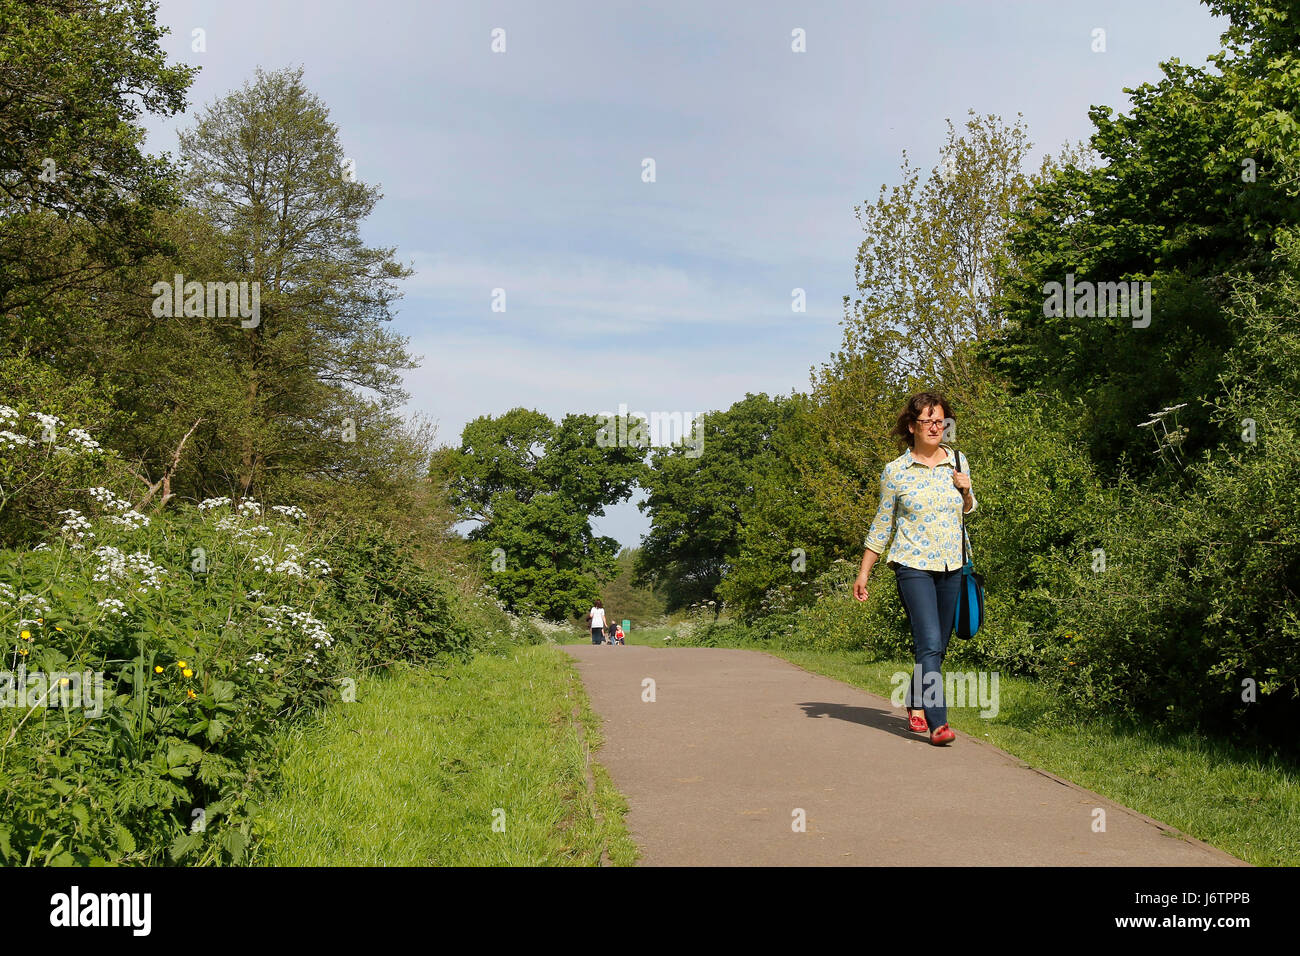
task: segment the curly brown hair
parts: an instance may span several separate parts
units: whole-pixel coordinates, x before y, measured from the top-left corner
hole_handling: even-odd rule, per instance
[[[914,436],[908,425],[914,425],[923,412],[936,406],[942,409],[944,418],[956,422],[951,406],[946,398],[940,392],[926,391],[912,395],[899,413],[895,427],[889,433],[908,447],[914,447]]]

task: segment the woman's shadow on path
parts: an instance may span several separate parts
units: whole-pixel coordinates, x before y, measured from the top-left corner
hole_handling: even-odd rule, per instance
[[[828,717],[843,720],[912,740],[925,741],[924,735],[910,731],[906,720],[894,712],[875,707],[855,706],[829,702],[803,702],[798,705],[804,710],[806,717],[817,718]]]

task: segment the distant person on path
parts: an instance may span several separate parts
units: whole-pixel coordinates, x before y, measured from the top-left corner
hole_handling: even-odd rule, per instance
[[[855,599],[866,601],[871,569],[889,544],[887,564],[893,569],[912,630],[915,666],[906,701],[910,729],[920,733],[931,730],[930,743],[944,745],[956,738],[948,726],[941,668],[953,629],[962,568],[962,517],[976,508],[965,455],[960,457],[961,471],[956,470],[958,452],[940,443],[947,423],[955,423],[951,407],[942,394],[925,392],[912,396],[901,411],[892,434],[908,447],[901,456],[886,465],[880,477],[881,499],[866,539],[861,567],[853,588]],[[924,716],[917,712],[918,695]]]
[[[616,644],[621,645],[625,645],[625,635],[621,625],[615,625],[615,635],[614,635]]]
[[[587,616],[591,626],[592,644],[597,645],[604,643],[604,634],[606,622],[605,612],[601,601],[597,599]]]

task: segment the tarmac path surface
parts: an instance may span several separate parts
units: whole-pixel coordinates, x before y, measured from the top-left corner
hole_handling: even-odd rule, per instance
[[[628,800],[627,826],[642,851],[641,865],[802,865],[1245,866],[1245,862],[1159,822],[1045,772],[965,733],[943,748],[908,729],[904,712],[890,701],[758,651],[716,648],[656,648],[640,646],[566,645],[561,648],[574,657],[594,711],[603,719],[604,744],[595,756]],[[1105,832],[1094,832],[1094,812],[1104,810]],[[647,680],[653,680],[654,702],[647,702]],[[795,830],[802,810],[805,830]]]

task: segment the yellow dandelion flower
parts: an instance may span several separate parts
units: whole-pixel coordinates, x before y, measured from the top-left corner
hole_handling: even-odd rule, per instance
[[[23,629],[20,635],[23,640],[31,640],[31,634],[29,630]]]
[[[157,673],[163,673],[164,669],[162,666],[155,666],[154,670],[156,674]]]
[[[187,668],[182,671],[184,677],[188,678],[193,676],[193,670]]]
[[[185,661],[182,660],[177,662],[177,666],[183,669],[184,668],[188,666]]]
[[[197,695],[196,695],[192,689],[187,689],[187,694],[189,699],[195,699]]]
[[[57,626],[54,628],[58,631],[62,632],[63,629],[61,627]]]
[[[28,653],[27,649],[23,648],[19,648],[17,653],[21,656],[26,656]]]

